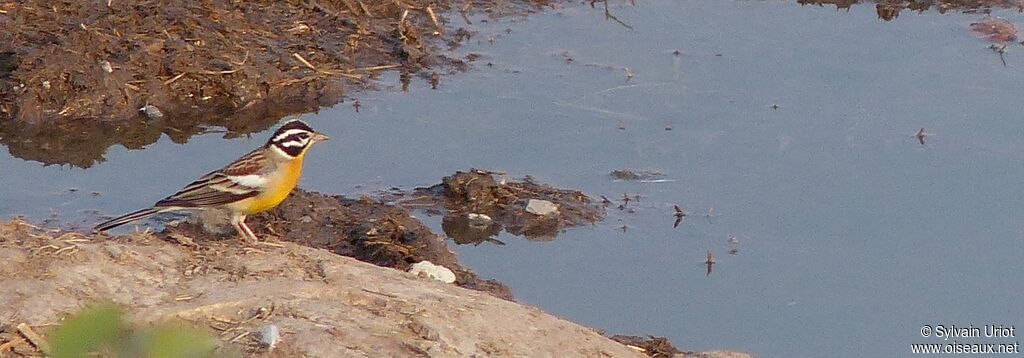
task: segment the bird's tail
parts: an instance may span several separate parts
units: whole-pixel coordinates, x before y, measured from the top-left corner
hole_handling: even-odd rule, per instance
[[[151,207],[126,214],[99,224],[94,229],[95,232],[100,232],[137,220],[143,219],[168,210],[168,208]]]

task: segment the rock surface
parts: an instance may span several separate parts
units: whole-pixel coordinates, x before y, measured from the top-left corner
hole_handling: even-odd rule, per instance
[[[395,357],[418,356],[447,357],[542,357],[565,356],[606,357],[642,357],[640,352],[607,338],[592,329],[551,316],[535,308],[496,298],[492,295],[339,256],[328,251],[285,242],[274,246],[251,246],[232,240],[206,243],[211,247],[201,251],[143,233],[113,238],[41,231],[17,221],[0,225],[0,255],[8,262],[0,267],[0,322],[26,323],[44,333],[62,318],[96,299],[109,299],[129,307],[137,321],[149,322],[175,317],[213,329],[226,342],[244,332],[258,332],[267,325],[280,326],[280,339],[272,353],[258,345],[258,333],[230,344],[234,349],[263,356],[350,357]],[[217,250],[216,258],[207,257],[205,250]]]

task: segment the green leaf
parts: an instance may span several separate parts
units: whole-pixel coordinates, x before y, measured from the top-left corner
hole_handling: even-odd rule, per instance
[[[52,358],[74,358],[85,357],[87,353],[94,351],[104,346],[115,343],[126,329],[123,319],[123,313],[119,307],[111,303],[105,303],[87,309],[69,318],[52,334]]]

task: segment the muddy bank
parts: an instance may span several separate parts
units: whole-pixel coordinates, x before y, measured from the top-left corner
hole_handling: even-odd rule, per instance
[[[49,164],[70,164],[87,168],[101,158],[106,148],[117,143],[134,149],[153,142],[163,133],[180,143],[211,126],[223,127],[238,135],[263,130],[286,114],[307,112],[336,103],[351,91],[372,88],[374,78],[383,70],[399,70],[405,79],[431,65],[437,71],[451,71],[465,67],[461,60],[437,55],[439,49],[470,37],[472,33],[451,24],[444,14],[483,12],[497,14],[522,13],[541,6],[545,1],[431,1],[373,2],[346,0],[304,2],[272,1],[241,2],[221,0],[201,2],[116,2],[96,3],[36,1],[0,2],[0,141],[19,157]],[[150,104],[160,111],[139,111]]]
[[[256,235],[272,245],[277,242],[292,242],[309,247],[318,248],[380,266],[406,271],[415,263],[425,261],[448,268],[456,275],[456,285],[487,292],[505,300],[513,300],[512,292],[500,282],[482,279],[469,269],[458,264],[455,254],[449,250],[443,238],[436,235],[403,208],[387,205],[371,198],[352,199],[315,193],[297,189],[280,205],[271,211],[249,217],[247,222]],[[234,229],[227,225],[226,217],[214,217],[203,215],[204,222],[188,221],[169,224],[157,236],[194,248],[204,267],[227,267],[216,262],[224,248],[241,245]]]

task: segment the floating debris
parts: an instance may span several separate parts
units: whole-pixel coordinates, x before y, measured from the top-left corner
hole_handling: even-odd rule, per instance
[[[714,260],[711,250],[707,250],[705,263],[707,268],[706,275],[706,276],[710,276],[710,274],[712,271],[713,266],[716,262]]]
[[[1013,41],[1017,39],[1017,31],[1014,24],[1005,19],[999,18],[987,17],[976,23],[971,23],[969,27],[972,36],[991,42],[1000,43],[1005,43]]]
[[[615,180],[629,181],[648,180],[660,178],[665,176],[665,174],[654,170],[640,170],[625,169],[621,170],[612,170],[609,175]]]
[[[739,250],[739,243],[740,245],[739,239],[735,236],[730,236],[727,241],[728,247],[729,247],[728,254],[733,255],[737,255]]]
[[[468,225],[458,222],[467,220],[470,213],[486,215],[510,234],[523,236],[531,240],[551,240],[565,228],[594,223],[604,217],[605,207],[578,191],[558,189],[538,183],[528,176],[519,181],[496,179],[493,175],[505,175],[497,172],[472,170],[468,172],[459,172],[444,179],[441,184],[425,188],[419,188],[407,194],[393,194],[400,205],[428,211],[432,210],[447,217],[456,216],[447,220],[452,229],[461,232],[460,227]],[[551,204],[557,211],[557,215],[551,215],[551,210],[545,201]],[[489,241],[482,238],[471,242]],[[530,200],[539,200],[531,205]]]
[[[445,267],[431,263],[430,261],[422,261],[412,265],[408,272],[421,277],[426,277],[447,283],[454,283],[456,279],[455,274],[449,269]]]
[[[1005,54],[1008,52],[1007,49],[1007,44],[1003,43],[1004,44],[993,44],[988,47],[992,50],[992,51],[997,53],[1000,57],[1002,63],[1005,68],[1007,65],[1005,58]]]

